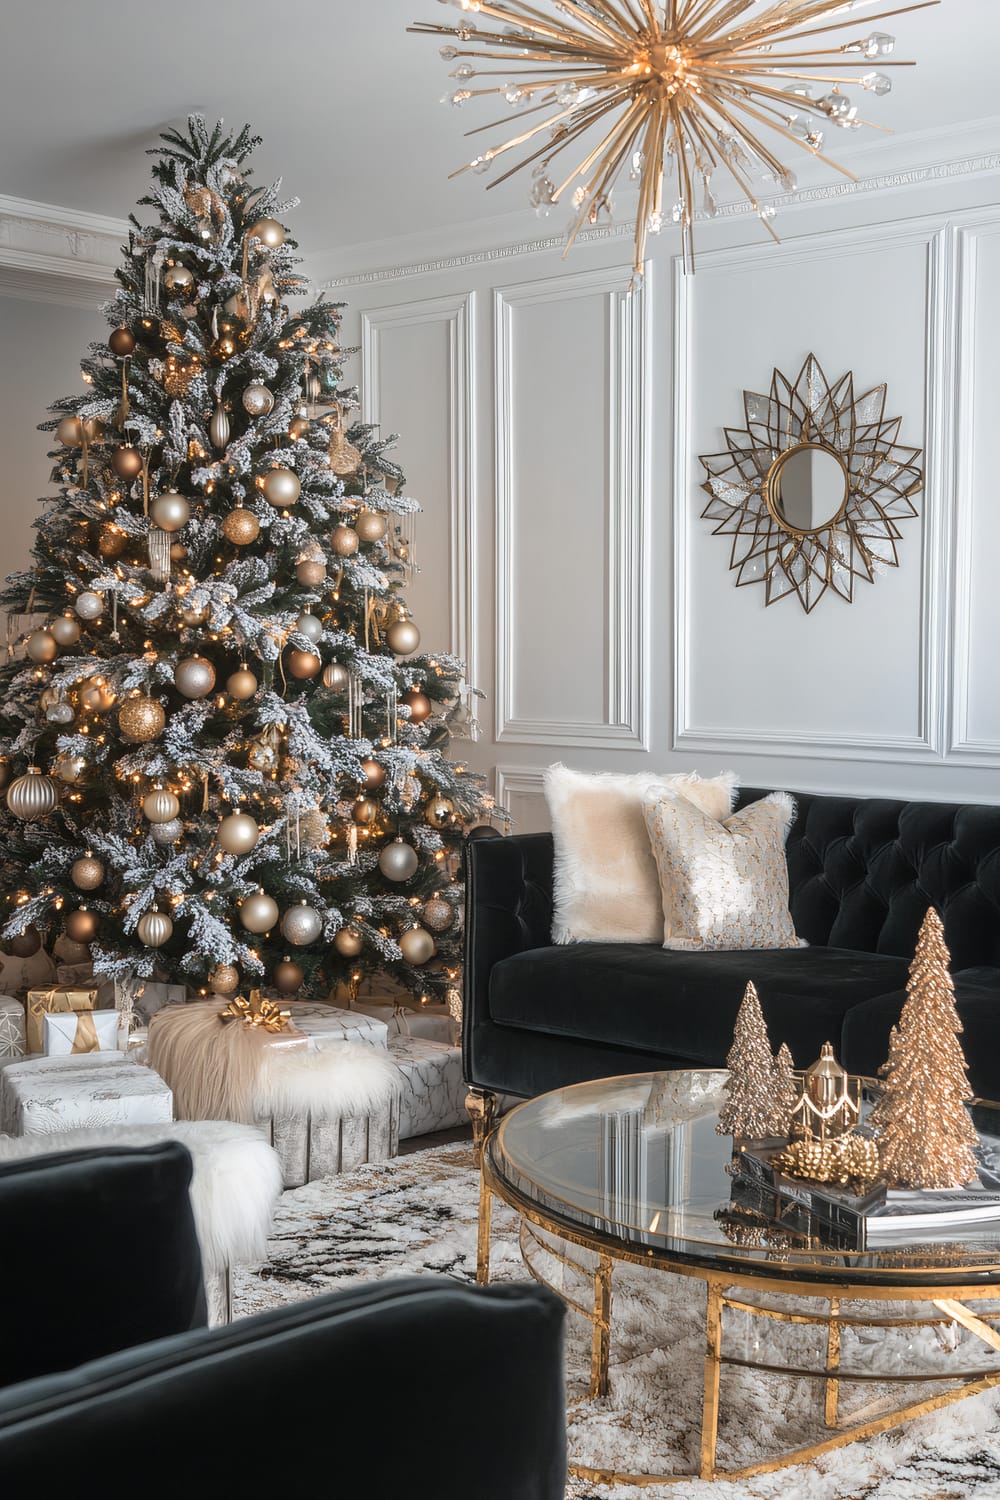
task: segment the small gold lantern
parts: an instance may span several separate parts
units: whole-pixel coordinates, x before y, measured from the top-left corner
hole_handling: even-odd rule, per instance
[[[803,1073],[801,1093],[791,1112],[793,1138],[824,1141],[838,1137],[853,1129],[860,1117],[860,1080],[851,1077],[837,1061],[831,1043],[826,1041],[822,1046],[820,1058]]]

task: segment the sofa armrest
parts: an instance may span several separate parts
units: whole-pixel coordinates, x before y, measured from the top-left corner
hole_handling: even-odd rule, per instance
[[[154,1493],[206,1500],[222,1495],[306,1495],[323,1475],[330,1493],[425,1500],[563,1500],[566,1474],[565,1401],[562,1342],[564,1306],[554,1293],[529,1283],[475,1288],[441,1275],[387,1279],[311,1298],[213,1330],[199,1330],[0,1393],[0,1462],[6,1493],[16,1495],[80,1494],[83,1474],[106,1500],[130,1500],[150,1475]],[[386,1383],[406,1385],[402,1399],[385,1403]]]
[[[464,946],[464,1026],[488,1018],[489,975],[496,962],[528,949],[551,945],[553,865],[553,841],[550,833],[472,840],[467,846],[466,879],[466,912]]]

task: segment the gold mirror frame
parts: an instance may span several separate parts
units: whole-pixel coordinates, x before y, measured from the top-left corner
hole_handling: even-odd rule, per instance
[[[850,495],[850,477],[846,464],[836,451],[824,444],[813,442],[802,442],[781,452],[771,465],[765,483],[765,499],[772,518],[779,527],[795,536],[808,536],[836,526],[845,513]],[[782,508],[780,483],[782,472],[792,458],[808,450],[822,452],[839,466],[843,477],[843,496],[835,512],[819,526],[806,528],[793,525]]]
[[[731,535],[730,568],[737,572],[737,586],[763,582],[767,605],[794,593],[808,614],[828,590],[852,603],[856,578],[872,583],[878,574],[899,564],[896,544],[902,535],[898,522],[918,516],[911,497],[922,489],[921,450],[897,442],[902,419],[885,417],[886,387],[885,383],[855,397],[853,375],[849,371],[831,386],[814,355],[808,355],[794,383],[774,368],[769,395],[744,390],[745,429],[724,428],[727,452],[700,456],[706,475],[702,487],[710,497],[701,517],[715,521],[713,535]],[[807,531],[790,525],[779,509],[777,482],[792,453],[805,447],[823,449],[842,464],[846,478],[846,495],[838,512],[821,526]]]

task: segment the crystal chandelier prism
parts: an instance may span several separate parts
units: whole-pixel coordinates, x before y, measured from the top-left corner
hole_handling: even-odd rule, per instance
[[[482,150],[450,176],[505,167],[487,186],[494,187],[526,168],[531,170],[530,204],[543,216],[569,195],[573,212],[565,251],[583,228],[610,219],[612,188],[623,175],[638,186],[634,255],[634,278],[642,278],[647,238],[669,222],[679,226],[685,270],[694,270],[694,222],[697,215],[715,216],[718,174],[727,174],[775,240],[773,205],[763,201],[758,179],[791,192],[796,188],[788,147],[804,151],[853,180],[855,175],[823,153],[829,129],[887,128],[862,119],[848,89],[880,97],[891,92],[891,78],[880,69],[914,65],[894,58],[895,38],[870,24],[941,3],[931,0],[870,13],[877,0],[542,0],[536,5],[517,0],[441,0],[467,13],[455,26],[416,22],[408,31],[450,39],[440,48],[455,84],[441,101],[455,107],[492,95],[534,120]],[[511,128],[506,117],[466,132],[469,136]],[[562,157],[576,143],[586,154]],[[508,153],[527,150],[508,166]]]

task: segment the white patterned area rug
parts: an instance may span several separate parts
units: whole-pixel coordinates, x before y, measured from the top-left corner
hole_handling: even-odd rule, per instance
[[[423,1273],[475,1280],[478,1180],[469,1146],[453,1145],[422,1151],[283,1193],[265,1263],[234,1274],[234,1304],[237,1317],[320,1294],[357,1280]],[[589,1467],[664,1473],[691,1470],[695,1463],[704,1353],[703,1284],[691,1279],[619,1265],[613,1276],[611,1396],[604,1402],[583,1401],[571,1411],[570,1458]],[[895,1431],[842,1448],[808,1463],[745,1481],[684,1481],[642,1488],[571,1480],[566,1500],[973,1500],[1000,1500],[1000,1394],[989,1392],[920,1418]],[[822,1439],[822,1380],[795,1380],[729,1366],[723,1370],[719,1466],[734,1467]],[[845,1332],[843,1364],[891,1373],[908,1367],[914,1356],[966,1369],[990,1365],[988,1353],[972,1335],[936,1329]],[[824,1331],[729,1312],[725,1327],[725,1350],[780,1366],[783,1359],[823,1366]],[[494,1203],[492,1271],[493,1280],[527,1279],[514,1213]],[[572,1397],[583,1396],[589,1368],[590,1324],[572,1311],[567,1319],[567,1377]],[[846,1413],[868,1410],[885,1386],[843,1387]],[[896,1387],[894,1406],[932,1390]],[[587,1304],[588,1282],[581,1280],[569,1290]],[[554,1261],[545,1267],[546,1278],[558,1283],[559,1269]]]

